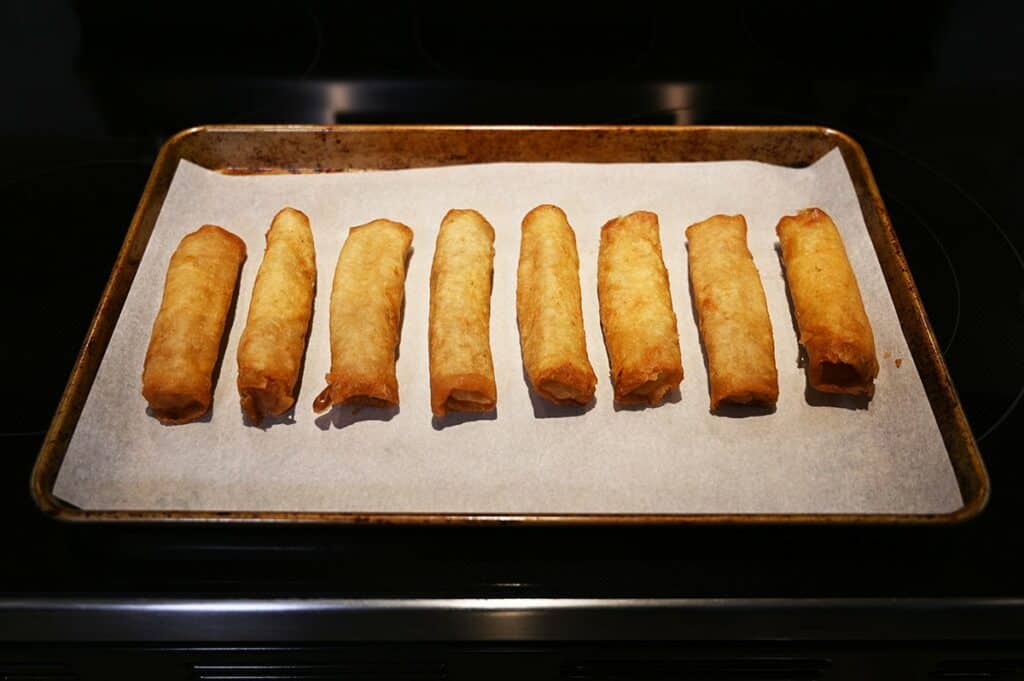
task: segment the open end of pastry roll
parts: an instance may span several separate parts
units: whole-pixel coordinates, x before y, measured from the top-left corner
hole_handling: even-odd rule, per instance
[[[874,372],[873,367],[834,359],[820,359],[810,358],[807,367],[808,377],[812,386],[821,392],[860,395],[871,397],[874,392]]]
[[[775,405],[777,400],[765,397],[764,395],[751,392],[735,392],[727,398],[717,399],[712,398],[712,402],[711,407],[712,411],[716,410],[725,405],[745,405],[761,407],[771,407]]]
[[[778,397],[778,389],[774,386],[770,390],[749,381],[744,377],[729,376],[725,377],[719,376],[712,379],[709,375],[709,380],[713,382],[710,387],[710,407],[713,412],[727,405],[739,405],[770,408],[776,405]]]
[[[240,391],[240,403],[242,412],[250,422],[259,423],[263,420],[263,415],[269,411],[262,398],[262,394],[258,391],[250,389],[245,389]]]
[[[327,376],[329,384],[314,400],[314,412],[321,413],[336,404],[342,404],[359,407],[394,407],[399,403],[397,381],[389,381],[387,377],[363,377],[336,375],[332,373]]]
[[[549,380],[540,382],[537,386],[537,391],[547,399],[560,403],[565,402],[570,402],[585,403],[584,400],[589,401],[586,396],[581,391],[574,389],[572,386],[556,381]]]
[[[862,383],[864,378],[856,368],[852,365],[840,362],[829,362],[825,361],[816,366],[819,375],[817,380],[820,385],[833,385],[846,388],[854,387]]]
[[[239,383],[248,387],[239,388],[241,408],[244,415],[253,423],[260,423],[266,415],[281,415],[294,404],[294,398],[291,393],[289,387],[273,379],[247,376],[240,372]]]
[[[464,411],[481,412],[490,411],[495,408],[497,399],[493,383],[484,376],[471,374],[445,376],[434,388],[432,396],[432,408],[435,415],[442,416],[451,411]]]
[[[189,422],[205,414],[209,407],[210,403],[196,399],[193,394],[186,394],[164,393],[158,397],[146,396],[153,413],[162,423],[175,425]]]
[[[549,375],[540,378],[535,384],[536,391],[544,398],[557,404],[566,405],[578,404],[583,405],[590,403],[594,396],[594,385],[596,381],[592,374],[587,374],[572,367],[564,367],[559,370],[551,371]]]
[[[619,402],[627,404],[640,404],[644,403],[655,405],[661,402],[666,395],[682,381],[682,371],[661,371],[645,379],[620,374],[615,383],[615,399]]]
[[[479,392],[468,390],[457,389],[450,392],[445,404],[447,410],[474,411],[487,411],[492,409],[494,405],[494,401],[489,397]]]

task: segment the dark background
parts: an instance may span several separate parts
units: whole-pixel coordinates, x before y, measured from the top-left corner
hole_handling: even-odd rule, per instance
[[[622,3],[601,7],[576,3],[339,3],[294,1],[285,3],[183,3],[11,2],[0,5],[0,191],[3,213],[0,451],[0,597],[247,596],[613,597],[958,598],[1020,598],[1022,494],[1020,399],[1024,378],[1024,296],[1021,121],[1024,117],[1024,23],[1020,4],[988,2],[884,3],[731,2]],[[454,529],[186,527],[83,527],[58,524],[39,515],[28,495],[28,475],[157,151],[168,135],[193,124],[244,123],[821,123],[850,133],[864,145],[993,481],[992,503],[977,521],[953,528]],[[788,638],[798,623],[779,621],[765,636]]]

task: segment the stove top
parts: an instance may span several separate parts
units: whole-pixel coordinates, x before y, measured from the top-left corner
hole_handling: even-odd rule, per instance
[[[1024,617],[995,615],[985,607],[1019,607],[1024,497],[1016,489],[1024,471],[1018,452],[1024,411],[1024,259],[1024,210],[1014,188],[1024,186],[1018,130],[1024,111],[1021,83],[962,81],[871,69],[855,78],[783,77],[766,72],[756,79],[735,79],[727,72],[705,80],[570,79],[483,81],[474,71],[432,81],[384,77],[336,78],[316,66],[333,47],[315,11],[302,34],[309,58],[288,57],[287,73],[202,74],[157,64],[113,68],[82,47],[91,74],[73,102],[85,112],[46,136],[26,125],[1,136],[0,189],[6,210],[6,263],[0,274],[8,296],[6,333],[0,335],[6,372],[0,408],[0,521],[6,530],[6,559],[0,562],[0,588],[10,600],[76,599],[102,610],[121,598],[188,599],[196,608],[217,599],[327,599],[326,604],[383,603],[390,599],[478,599],[527,607],[538,599],[598,599],[590,603],[708,607],[719,599],[740,608],[724,618],[762,617],[774,607],[839,608],[840,603],[859,603],[882,618],[891,599],[913,604],[924,633],[929,621],[987,621],[1008,635],[1024,637]],[[821,124],[848,132],[864,146],[993,482],[991,501],[978,520],[956,527],[540,528],[445,528],[190,526],[85,526],[56,523],[38,513],[28,495],[29,472],[159,146],[167,136],[189,125],[214,122],[333,123],[381,122],[428,123]],[[439,75],[455,56],[435,51]]]

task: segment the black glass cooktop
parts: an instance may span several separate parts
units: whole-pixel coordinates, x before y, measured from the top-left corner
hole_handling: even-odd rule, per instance
[[[794,74],[777,67],[796,58],[782,47],[745,77],[736,60],[686,79],[669,68],[617,71],[607,63],[572,65],[539,83],[517,71],[492,80],[443,44],[420,46],[432,61],[411,77],[398,63],[338,77],[342,38],[324,27],[331,11],[313,4],[309,14],[290,16],[297,34],[273,69],[208,69],[145,57],[138,33],[132,33],[124,56],[96,46],[124,26],[78,7],[65,20],[85,26],[81,45],[67,48],[79,76],[65,84],[39,81],[40,100],[68,111],[48,111],[0,134],[0,192],[4,213],[2,362],[4,374],[0,411],[0,525],[5,529],[0,591],[8,596],[327,597],[848,598],[964,597],[1005,599],[1020,596],[1024,468],[1020,457],[1024,380],[1024,215],[1018,193],[1024,182],[1019,126],[1024,114],[1022,84],[993,70],[991,79],[960,78],[956,60],[946,69],[942,50],[918,64],[914,53],[863,65],[852,59]],[[991,503],[977,520],[960,526],[936,528],[768,527],[730,528],[445,528],[193,526],[89,526],[57,523],[39,514],[28,495],[29,472],[160,144],[180,128],[206,122],[345,123],[365,122],[494,123],[821,124],[848,132],[864,146],[992,479]],[[664,34],[644,23],[649,61],[665,60]],[[412,11],[421,39],[434,24]],[[167,48],[171,38],[156,35],[153,51]]]

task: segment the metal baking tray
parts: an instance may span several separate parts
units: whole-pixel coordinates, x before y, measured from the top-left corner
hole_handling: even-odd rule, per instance
[[[31,479],[32,495],[42,511],[58,519],[72,521],[217,521],[414,524],[738,524],[763,523],[816,524],[951,524],[973,518],[985,507],[989,492],[988,476],[862,148],[851,137],[832,129],[810,126],[725,126],[519,127],[410,126],[203,126],[182,131],[166,141],[158,156],[40,452]],[[965,504],[958,510],[944,514],[500,514],[151,511],[147,510],[86,511],[63,502],[52,493],[56,476],[180,159],[227,173],[289,173],[393,169],[508,161],[623,162],[663,162],[751,160],[792,167],[807,166],[834,148],[840,149],[857,192],[863,215],[906,337],[945,444]]]

